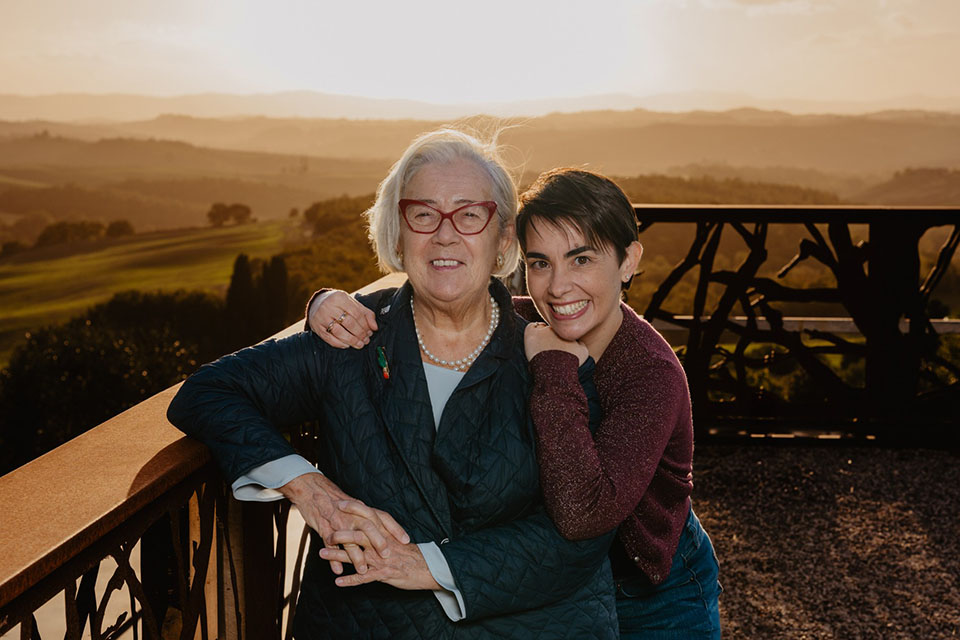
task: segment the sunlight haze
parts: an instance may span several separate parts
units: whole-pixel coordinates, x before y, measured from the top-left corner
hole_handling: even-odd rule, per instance
[[[166,95],[218,92],[247,94],[305,90],[334,94],[438,103],[494,102],[614,94],[641,96],[699,93],[709,108],[709,94],[726,94],[728,100],[794,99],[866,103],[903,99],[944,101],[943,108],[957,109],[960,91],[948,75],[960,56],[960,3],[955,0],[673,0],[562,2],[492,0],[468,5],[425,1],[390,3],[210,1],[175,0],[165,3],[134,0],[93,2],[4,0],[0,5],[0,93],[30,95],[73,92]]]

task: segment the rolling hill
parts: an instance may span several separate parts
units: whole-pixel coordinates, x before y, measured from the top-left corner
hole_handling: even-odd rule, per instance
[[[21,253],[0,261],[0,364],[7,361],[11,347],[22,338],[24,332],[43,325],[63,321],[110,297],[117,292],[130,289],[148,290],[200,289],[221,293],[225,291],[236,255],[243,252],[252,257],[268,257],[283,250],[287,236],[294,231],[291,222],[277,221],[214,229],[191,229],[143,234],[117,239],[104,239],[89,243],[53,246]]]
[[[887,205],[951,205],[960,206],[960,171],[937,168],[915,168],[898,172],[889,180],[868,189],[855,196],[856,201],[870,202]]]
[[[40,133],[29,137],[0,139],[0,214],[7,216],[41,215],[51,219],[85,219],[105,222],[120,218],[128,219],[138,231],[205,225],[205,213],[214,202],[241,202],[250,206],[258,219],[277,219],[286,216],[292,208],[303,208],[316,201],[345,194],[358,195],[373,191],[390,164],[386,160],[325,158],[203,148],[185,142],[115,138],[90,141]]]

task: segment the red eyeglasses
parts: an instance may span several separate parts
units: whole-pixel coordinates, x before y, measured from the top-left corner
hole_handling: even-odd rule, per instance
[[[409,199],[401,199],[398,204],[402,215],[409,228],[415,233],[430,234],[438,230],[444,219],[450,219],[455,230],[462,235],[473,235],[481,233],[489,223],[497,209],[497,204],[492,201],[484,201],[467,204],[449,212],[444,212],[422,201]]]

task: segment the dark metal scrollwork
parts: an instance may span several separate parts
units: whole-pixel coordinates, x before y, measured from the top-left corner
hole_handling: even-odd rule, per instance
[[[644,317],[687,329],[687,337],[680,353],[687,374],[699,429],[727,424],[790,427],[841,428],[848,432],[891,434],[892,425],[908,416],[914,424],[942,426],[960,411],[960,366],[939,354],[940,338],[926,311],[932,293],[945,275],[960,242],[960,212],[947,210],[900,212],[840,209],[801,211],[755,208],[697,212],[638,207],[641,233],[655,222],[695,222],[696,230],[685,257],[664,278],[646,306]],[[815,328],[789,328],[781,304],[829,303],[843,305],[853,325],[842,333]],[[756,384],[757,372],[785,366],[796,368],[818,402],[784,402]],[[794,256],[771,277],[760,274],[768,258],[766,246],[769,226],[783,222],[806,231]],[[930,271],[920,280],[918,243],[925,230],[945,223],[954,227]],[[804,261],[814,261],[830,272],[836,286],[804,288],[783,284],[782,279]],[[729,227],[748,250],[742,262],[733,270],[714,268],[723,233]],[[695,267],[698,271],[691,308],[673,311],[663,308],[671,292]],[[838,361],[862,363],[864,381],[858,384],[844,378],[835,366]],[[854,242],[850,225],[867,223],[870,241]],[[719,285],[722,292],[708,305],[708,288]],[[767,351],[761,358],[747,350],[761,344]],[[909,321],[907,331],[900,329],[903,318]]]
[[[277,595],[276,612],[267,616],[271,635],[279,640],[285,610],[290,620],[300,583],[300,573],[307,537],[305,532],[298,547],[291,594],[283,595],[287,559],[285,538],[290,514],[290,504],[272,503],[247,512],[247,506],[232,500],[222,482],[209,469],[202,478],[194,478],[164,495],[162,499],[99,539],[95,544],[5,608],[0,634],[20,625],[19,638],[42,640],[45,634],[60,635],[55,628],[45,632],[42,619],[38,625],[37,609],[58,592],[62,594],[65,640],[89,637],[93,640],[111,640],[130,633],[135,640],[240,638],[253,636],[245,627],[247,617],[241,605],[241,589],[248,587],[245,598],[261,603],[261,594],[254,589],[266,579],[271,582],[270,592]],[[275,546],[244,539],[244,528],[259,518],[271,536],[275,526],[279,535]],[[130,598],[122,613],[110,615],[111,601],[125,588]],[[103,587],[97,588],[97,581],[108,567],[110,557],[117,565]],[[135,568],[130,555],[140,543],[140,572]],[[266,571],[266,575],[245,575],[239,561],[242,556],[251,566],[246,573]],[[211,589],[213,583],[218,585],[211,602]],[[288,623],[287,638],[293,636]],[[231,519],[230,508],[238,511]]]

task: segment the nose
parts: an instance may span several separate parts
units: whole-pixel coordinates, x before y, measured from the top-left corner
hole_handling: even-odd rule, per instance
[[[572,281],[568,270],[562,266],[558,266],[551,270],[548,285],[548,292],[552,297],[560,298],[572,288]]]
[[[443,219],[438,229],[434,232],[433,237],[434,241],[443,244],[450,244],[456,242],[461,237],[454,227],[451,219]]]

